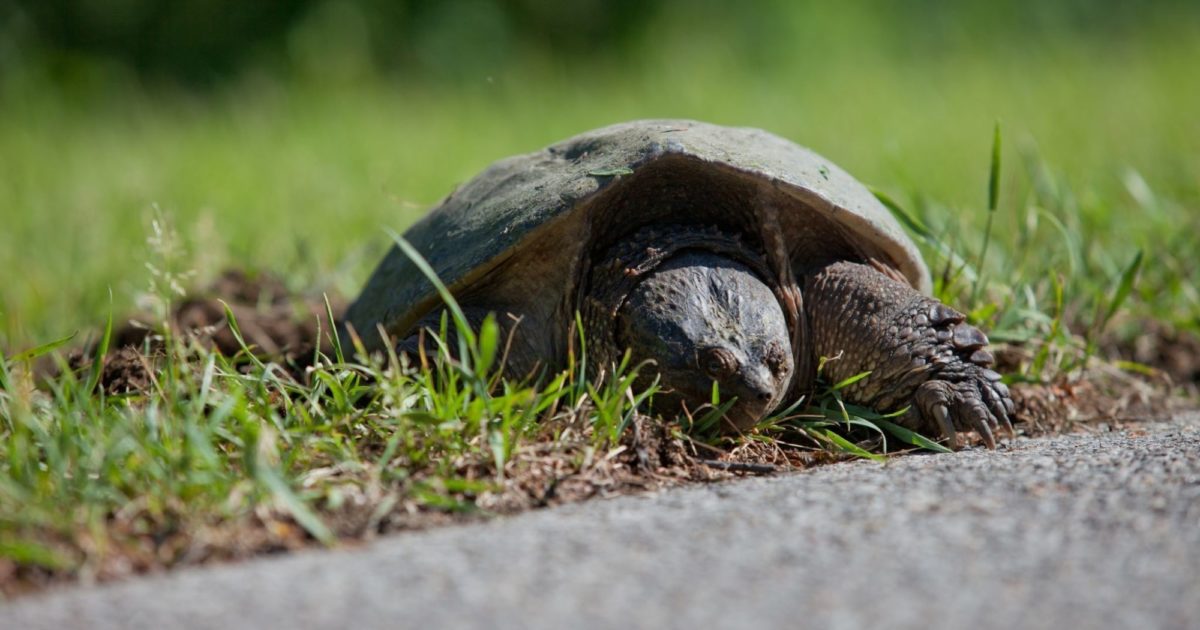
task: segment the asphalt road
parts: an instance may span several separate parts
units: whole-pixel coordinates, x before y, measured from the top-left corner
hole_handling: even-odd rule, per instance
[[[998,451],[903,457],[889,463],[853,462],[791,475],[677,489],[652,495],[591,502],[485,523],[396,536],[356,550],[305,553],[84,589],[67,589],[0,605],[0,628],[390,628],[415,627],[548,628],[629,627],[668,628],[721,627],[780,628],[1200,628],[1200,416],[1193,414],[1130,431],[1018,441]]]

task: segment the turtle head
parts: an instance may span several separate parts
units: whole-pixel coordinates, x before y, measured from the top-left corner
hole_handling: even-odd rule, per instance
[[[618,341],[630,350],[634,364],[652,360],[664,392],[655,398],[660,406],[664,402],[700,416],[711,401],[714,381],[722,402],[737,398],[725,416],[727,427],[743,430],[751,427],[781,402],[792,380],[793,360],[786,318],[773,292],[750,268],[727,257],[703,251],[683,251],[662,263],[631,291],[618,313]]]

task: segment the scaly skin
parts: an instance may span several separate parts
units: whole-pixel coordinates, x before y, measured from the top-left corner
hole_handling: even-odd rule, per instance
[[[966,324],[964,315],[867,265],[839,261],[811,273],[804,280],[805,301],[816,357],[828,357],[823,376],[835,383],[867,371],[871,374],[842,391],[847,401],[890,412],[911,405],[910,411],[899,420],[902,425],[918,431],[935,430],[945,436],[953,447],[957,445],[956,431],[976,430],[989,448],[995,448],[995,435],[1001,427],[1012,433],[1010,418],[1014,411],[1007,387],[1000,381],[1000,375],[990,369],[995,359],[985,349],[989,341],[979,329]]]

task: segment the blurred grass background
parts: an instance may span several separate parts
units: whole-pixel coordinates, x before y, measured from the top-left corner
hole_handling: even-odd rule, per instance
[[[1148,256],[1131,313],[1200,331],[1200,303],[1195,286],[1200,223],[1200,3],[1179,0],[845,2],[635,0],[560,2],[528,0],[263,0],[72,0],[0,2],[0,348],[13,349],[95,326],[107,313],[110,287],[116,313],[128,312],[148,283],[146,238],[157,211],[169,218],[188,242],[188,262],[202,281],[228,265],[282,271],[291,285],[354,293],[388,243],[382,226],[402,229],[455,186],[497,158],[534,149],[586,129],[637,117],[678,117],[762,127],[811,147],[910,207],[955,248],[969,255],[981,247],[992,126],[1002,120],[1005,141],[1003,193],[986,272],[1004,284],[1044,281],[1061,272],[1074,292],[1103,292],[1139,248]]]

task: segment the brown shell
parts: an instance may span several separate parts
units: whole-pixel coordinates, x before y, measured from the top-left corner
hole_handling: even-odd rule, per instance
[[[539,151],[500,160],[451,194],[404,234],[460,299],[486,305],[524,307],[531,299],[554,307],[534,307],[542,324],[567,315],[584,260],[618,242],[622,236],[645,224],[703,223],[748,234],[752,245],[779,250],[778,236],[759,234],[768,230],[780,234],[794,268],[842,258],[867,259],[894,270],[922,292],[930,291],[929,273],[918,251],[891,213],[862,185],[843,170],[809,150],[760,129],[726,127],[685,120],[645,120],[619,124],[584,133]],[[378,325],[395,334],[402,334],[439,302],[435,290],[399,248],[393,247],[371,276],[346,318],[371,349],[379,345]]]

